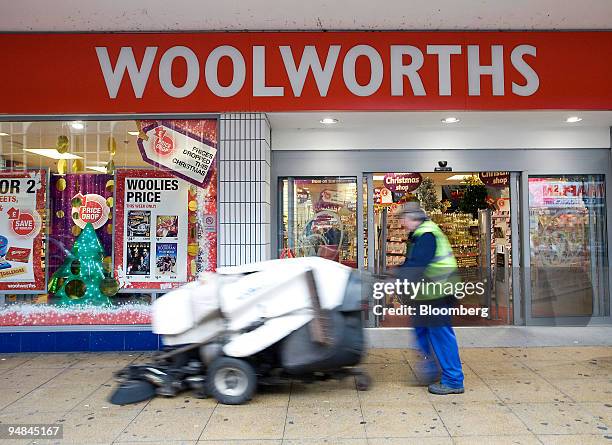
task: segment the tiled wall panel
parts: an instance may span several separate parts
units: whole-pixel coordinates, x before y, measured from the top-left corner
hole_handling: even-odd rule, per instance
[[[226,266],[245,264],[270,259],[270,210],[270,124],[265,114],[257,113],[223,114],[220,119],[220,132],[219,167],[220,177],[219,200],[219,245],[218,266]]]

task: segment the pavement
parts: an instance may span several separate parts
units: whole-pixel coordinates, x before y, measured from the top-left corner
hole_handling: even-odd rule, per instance
[[[63,440],[0,440],[8,444],[31,443],[151,445],[156,444],[278,445],[386,445],[585,444],[612,444],[612,347],[584,346],[578,347],[492,348],[462,348],[461,354],[464,365],[466,393],[462,395],[435,396],[418,386],[412,369],[419,359],[413,349],[372,349],[363,365],[375,380],[370,391],[357,392],[353,378],[307,385],[295,382],[258,393],[248,405],[224,406],[211,399],[196,399],[187,394],[172,399],[160,398],[129,406],[113,406],[106,401],[113,388],[112,372],[128,364],[146,362],[150,353],[0,354],[0,423],[36,424],[57,423],[63,425]]]

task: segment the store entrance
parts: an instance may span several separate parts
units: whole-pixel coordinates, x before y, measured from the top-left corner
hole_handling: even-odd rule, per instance
[[[473,309],[474,315],[457,316],[454,321],[458,325],[507,325],[513,323],[512,274],[512,254],[511,249],[512,220],[510,201],[510,172],[465,172],[403,173],[377,172],[364,176],[364,202],[367,206],[366,242],[364,247],[365,263],[368,269],[377,275],[388,275],[405,262],[407,249],[410,244],[407,231],[395,216],[393,211],[400,203],[416,200],[427,213],[430,219],[438,225],[449,239],[458,264],[462,282],[473,291],[467,292],[460,301],[461,306]],[[410,325],[409,316],[398,311],[406,302],[402,295],[385,295],[382,299],[372,303],[388,309],[374,314],[373,325],[383,327],[405,327]]]

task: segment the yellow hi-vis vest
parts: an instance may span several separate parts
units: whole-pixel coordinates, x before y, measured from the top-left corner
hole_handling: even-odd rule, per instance
[[[452,248],[447,238],[438,225],[429,220],[426,220],[418,226],[413,233],[413,238],[417,238],[426,233],[430,233],[434,235],[436,243],[436,249],[434,257],[425,270],[422,284],[420,289],[415,298],[417,300],[430,300],[442,298],[454,294],[455,283],[460,282],[457,267],[457,263],[453,253]]]

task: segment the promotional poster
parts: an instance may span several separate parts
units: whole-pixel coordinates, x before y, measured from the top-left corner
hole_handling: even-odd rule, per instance
[[[45,212],[46,170],[30,170],[21,172],[1,172],[0,177],[0,290],[43,290],[45,281],[41,265],[43,253],[43,216]]]
[[[189,206],[190,185],[185,181],[162,171],[143,170],[117,170],[117,195],[122,197],[117,200],[117,225],[119,225],[115,242],[119,248],[115,256],[115,267],[128,283],[126,287],[157,288],[173,287],[188,281],[188,255],[186,247],[179,253],[176,245],[187,246],[189,242],[188,237],[190,212],[195,211],[195,206]]]

